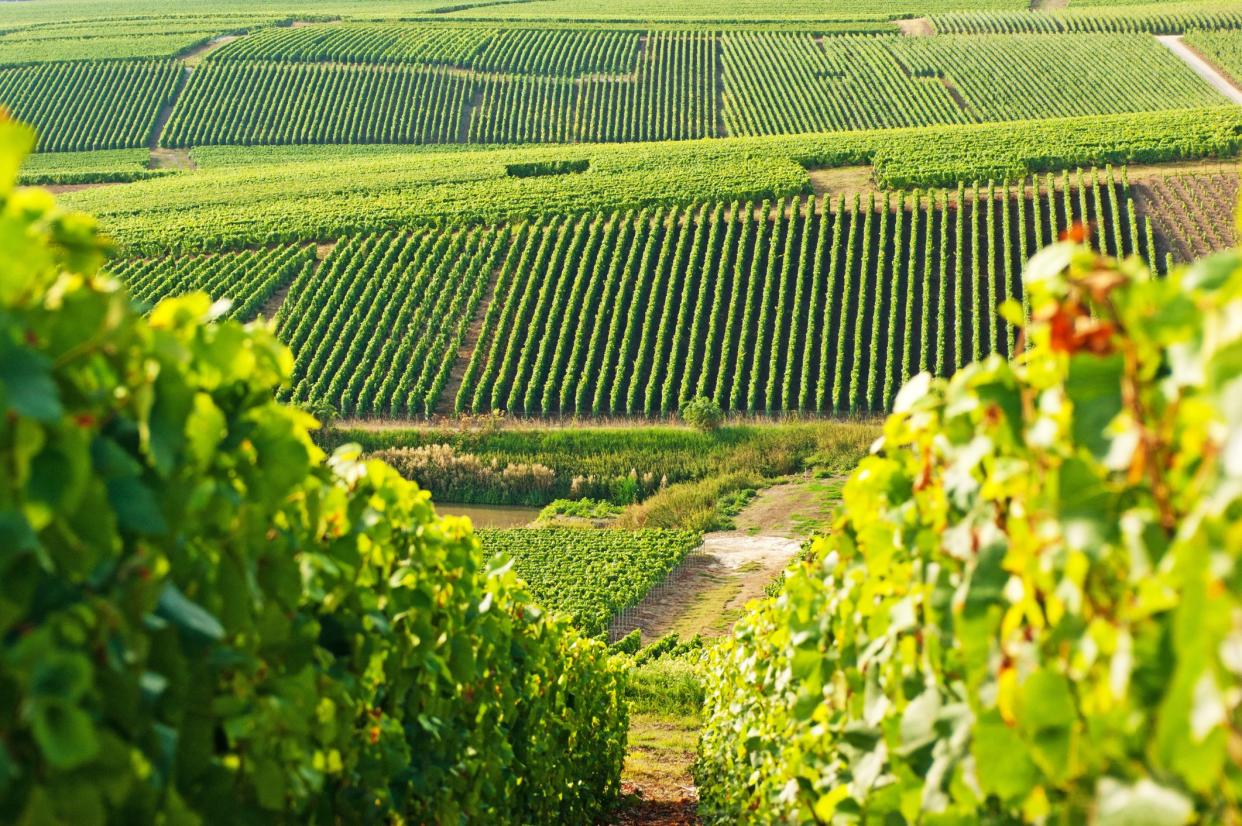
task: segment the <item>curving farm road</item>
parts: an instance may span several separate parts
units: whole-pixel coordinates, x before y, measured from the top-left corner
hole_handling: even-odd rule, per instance
[[[1202,78],[1235,104],[1242,104],[1242,90],[1195,51],[1184,43],[1180,35],[1166,35],[1155,37],[1159,42],[1170,50]]]

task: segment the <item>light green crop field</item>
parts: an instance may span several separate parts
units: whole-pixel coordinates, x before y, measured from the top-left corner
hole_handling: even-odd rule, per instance
[[[429,224],[472,223],[710,200],[746,200],[807,192],[811,187],[807,169],[872,165],[877,184],[888,187],[952,187],[959,181],[1016,179],[1026,174],[1095,165],[1156,162],[1235,155],[1239,149],[1242,109],[1221,107],[1200,110],[1034,121],[1019,128],[1006,124],[674,142],[433,151],[400,147],[218,148],[194,150],[204,166],[198,170],[114,188],[81,191],[65,196],[66,203],[99,215],[105,227],[130,250],[223,248],[309,239],[330,240],[342,235]],[[586,171],[520,177],[523,167],[552,171],[559,162],[586,161]]]

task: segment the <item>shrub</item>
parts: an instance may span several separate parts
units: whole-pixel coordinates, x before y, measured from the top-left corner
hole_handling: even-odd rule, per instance
[[[539,520],[553,521],[556,517],[569,517],[588,520],[609,520],[614,519],[622,513],[622,508],[609,502],[587,498],[574,500],[568,499],[556,499],[540,511]]]
[[[710,658],[706,724],[696,768],[704,816],[717,822],[1054,823],[1225,823],[1239,820],[1237,730],[1242,699],[1242,567],[1242,323],[1242,254],[1213,257],[1161,281],[1132,260],[1118,266],[1086,250],[1058,244],[1032,259],[1025,280],[1035,320],[1026,331],[1031,348],[1012,363],[997,355],[961,370],[948,382],[919,375],[901,391],[876,454],[865,459],[844,487],[844,507],[831,535],[817,542],[816,560],[788,572],[781,595],[758,606]],[[1010,302],[1005,316],[1020,323],[1022,313]]]
[[[265,325],[203,324],[211,304],[203,294],[160,303],[143,319],[114,281],[98,272],[107,248],[90,218],[56,211],[47,193],[11,189],[25,130],[0,120],[0,492],[0,819],[7,823],[434,822],[592,822],[616,796],[627,727],[621,674],[605,647],[542,615],[512,573],[488,568],[465,520],[436,518],[427,494],[378,461],[360,462],[348,447],[327,460],[308,438],[309,416],[272,400],[293,366],[290,354]]]
[[[699,396],[685,403],[681,408],[681,416],[684,421],[693,428],[702,432],[714,432],[720,427],[724,419],[724,414],[718,402],[713,398]]]
[[[637,653],[641,647],[641,629],[634,629],[630,633],[613,643],[608,647],[615,653],[627,654],[632,655]]]
[[[621,515],[616,524],[619,528],[680,528],[703,533],[731,528],[732,520],[722,507],[722,502],[727,506],[729,498],[738,491],[754,488],[758,481],[753,475],[745,473],[734,473],[698,481],[672,485],[640,503],[632,505]]]

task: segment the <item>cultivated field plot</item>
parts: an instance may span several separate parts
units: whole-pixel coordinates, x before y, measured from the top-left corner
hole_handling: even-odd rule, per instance
[[[1232,248],[1236,243],[1233,215],[1238,200],[1239,186],[1238,170],[1234,169],[1224,170],[1154,174],[1134,183],[1133,190],[1136,207],[1149,221],[1153,229],[1158,260],[1164,265],[1168,256],[1176,263],[1186,263],[1209,254]]]
[[[1111,171],[999,185],[819,201],[804,199],[662,208],[543,220],[495,229],[441,230],[356,237],[340,243],[320,268],[295,282],[278,316],[281,335],[295,351],[293,400],[328,403],[344,415],[402,417],[499,410],[532,416],[579,415],[665,416],[695,394],[715,397],[727,411],[769,414],[785,411],[856,413],[886,409],[905,378],[925,369],[943,375],[990,352],[1012,353],[1016,332],[994,315],[1001,301],[1021,298],[1019,274],[1026,257],[1078,222],[1089,223],[1096,247],[1113,254],[1151,254],[1151,231],[1131,207],[1130,188]]]
[[[871,164],[875,182],[883,188],[955,187],[958,181],[1017,179],[1030,173],[1109,164],[1175,162],[1236,155],[1242,133],[1242,107],[1224,106],[1205,109],[1033,121],[1024,124],[972,125],[693,141],[459,150],[387,146],[217,147],[192,150],[200,169],[155,180],[72,193],[63,197],[67,206],[96,213],[107,231],[132,255],[222,249],[313,240],[321,242],[386,229],[502,222],[596,210],[607,212],[665,204],[762,199],[806,193],[811,186],[807,171]],[[513,173],[534,168],[548,173],[523,178]],[[584,161],[588,168],[578,173],[565,165]]]
[[[150,138],[160,106],[171,97],[182,69],[179,63],[171,60],[48,63],[0,68],[0,105],[8,108],[16,118],[35,125],[39,133],[39,148],[44,151],[76,151],[138,147],[146,144]]]
[[[151,138],[159,105],[173,96],[181,72],[189,72],[158,141],[171,148],[216,145],[396,143],[402,144],[472,143],[501,144],[650,141],[988,122],[1175,109],[1222,104],[1223,98],[1149,34],[981,34],[920,37],[731,29],[721,31],[498,27],[479,24],[343,23],[261,29],[226,43],[197,62],[192,71],[171,60],[41,63],[0,69],[0,101],[43,131],[43,150],[115,148],[141,145]]]
[[[225,45],[192,77],[163,141],[169,147],[219,143],[454,142],[503,143],[658,140],[961,123],[1189,107],[1221,103],[1219,95],[1147,35],[1013,36],[915,38],[746,32],[707,33],[440,29],[352,25],[269,31]]]
[[[571,529],[522,529],[477,531],[486,554],[505,553],[513,562],[514,570],[528,583],[535,598],[546,609],[570,615],[576,624],[590,636],[603,633],[614,616],[638,603],[647,592],[662,582],[675,567],[701,543],[701,536],[691,531],[653,529],[625,530]]]
[[[1217,104],[1222,99],[1178,59],[1147,35],[993,36],[910,38],[850,36],[821,38],[798,34],[729,34],[722,37],[724,121],[729,134],[764,134],[1026,119]]]
[[[197,291],[205,292],[214,299],[228,299],[232,305],[224,316],[244,320],[254,319],[272,297],[299,275],[310,272],[315,259],[314,247],[306,245],[288,245],[280,247],[209,255],[122,260],[109,265],[109,270],[128,286],[134,299],[145,304],[153,304],[162,299]]]
[[[716,37],[698,33],[450,29],[356,25],[274,30],[231,42],[212,56],[191,78],[162,142],[169,146],[242,143],[505,143],[684,139],[716,135]]]
[[[274,23],[276,19],[259,16],[205,16],[168,19],[132,19],[100,21],[96,26],[73,22],[38,25],[0,33],[0,65],[70,61],[171,57],[202,45],[225,32],[243,32],[251,28]]]
[[[1184,42],[1229,76],[1237,84],[1242,78],[1242,31],[1191,31],[1184,38]]]
[[[354,238],[339,244],[317,272],[309,272],[295,285],[277,317],[279,333],[296,354],[292,398],[297,401],[333,399],[344,413],[359,415],[424,415],[431,412],[446,383],[466,328],[486,290],[497,258],[503,251],[505,234],[491,229],[389,233]]]
[[[886,409],[903,380],[923,369],[943,375],[989,352],[1011,353],[1015,333],[993,313],[1004,299],[1020,296],[1019,271],[1028,255],[1078,221],[1094,221],[1096,244],[1112,253],[1146,252],[1152,243],[1130,207],[1128,189],[1115,181],[1065,178],[1008,186],[854,201],[692,206],[683,209],[548,222],[531,227],[513,278],[502,272],[452,409],[532,414],[659,416],[668,414],[693,395],[709,395],[734,412],[859,412]]]
[[[1005,12],[983,11],[936,14],[931,17],[933,29],[937,34],[997,34],[1143,32],[1154,34],[1177,34],[1193,29],[1242,29],[1242,10],[1235,5],[1223,4],[1218,7],[1211,4],[1152,4],[1146,7],[1133,5],[1115,9],[1080,8],[1076,2],[1071,8],[1046,10],[1037,14],[1027,11]]]

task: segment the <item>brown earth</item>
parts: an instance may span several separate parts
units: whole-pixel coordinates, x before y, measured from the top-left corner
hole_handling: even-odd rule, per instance
[[[755,499],[735,519],[735,529],[705,535],[702,547],[684,561],[662,585],[609,629],[614,640],[639,628],[646,643],[673,632],[685,639],[698,634],[706,638],[723,636],[731,631],[734,621],[742,615],[749,601],[763,597],[764,588],[782,572],[801,547],[802,542],[817,530],[826,530],[840,486],[838,481],[800,478],[760,490]]]

